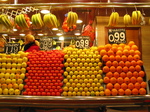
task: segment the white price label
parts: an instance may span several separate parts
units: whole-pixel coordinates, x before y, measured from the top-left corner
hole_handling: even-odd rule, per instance
[[[90,47],[89,46],[89,36],[88,38],[86,37],[87,38],[82,37],[78,37],[80,38],[77,38],[75,44],[76,48],[82,49]]]
[[[40,49],[43,50],[51,50],[52,48],[52,42],[53,42],[52,38],[42,38],[44,39],[40,39]]]

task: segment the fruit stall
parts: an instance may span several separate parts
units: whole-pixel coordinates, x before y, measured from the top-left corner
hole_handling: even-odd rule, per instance
[[[0,38],[0,111],[5,112],[49,112],[105,112],[112,107],[117,107],[126,108],[124,107],[143,108],[142,112],[148,112],[150,103],[149,86],[149,78],[144,66],[146,61],[144,61],[141,35],[142,30],[140,25],[143,21],[142,11],[137,10],[132,11],[131,17],[127,12],[124,16],[120,17],[118,11],[112,11],[107,19],[104,19],[105,22],[101,21],[104,17],[100,20],[98,15],[94,17],[97,19],[89,20],[84,28],[76,22],[80,17],[80,15],[72,9],[66,12],[63,17],[63,23],[58,17],[56,13],[41,14],[37,7],[26,7],[19,10],[2,10],[2,14],[0,16],[0,22],[2,26],[0,31],[9,32],[8,35],[14,28],[26,34],[34,34],[36,38],[40,43],[40,51],[34,50],[30,52],[23,52],[24,37],[17,37],[16,41],[11,38],[14,32],[9,36],[5,36],[2,34]],[[61,28],[64,34],[68,34],[66,38],[69,38],[69,42],[61,41],[59,46],[56,45],[58,37],[52,29]],[[72,33],[76,32],[79,27],[82,31],[80,35],[72,36]],[[43,37],[37,36],[37,32],[46,33]],[[122,23],[118,28],[119,18],[122,18]],[[104,29],[102,34],[99,33],[100,28]],[[47,30],[51,35],[44,32]],[[20,5],[17,5],[23,7],[26,5]],[[98,24],[103,23],[101,26]],[[130,5],[126,4],[124,5],[128,6]],[[90,4],[85,4],[82,5],[88,5]],[[103,36],[98,37],[99,35]]]

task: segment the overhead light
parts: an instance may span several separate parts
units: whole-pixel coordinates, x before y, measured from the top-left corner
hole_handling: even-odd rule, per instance
[[[62,35],[62,33],[58,33],[55,35],[60,36]]]
[[[53,31],[57,31],[59,29],[57,28],[52,28]]]
[[[8,34],[1,34],[4,36],[8,36]]]
[[[41,10],[41,13],[46,14],[50,13],[50,11],[48,10]]]
[[[43,36],[45,34],[39,33],[38,36]]]
[[[60,39],[58,40],[64,40],[64,37],[62,36],[58,38]]]
[[[76,24],[77,23],[82,23],[84,21],[80,20],[77,20]]]
[[[13,31],[17,31],[18,30],[14,28]]]
[[[63,31],[62,30],[58,30],[56,34],[57,36],[61,36],[63,33]]]
[[[16,38],[11,38],[12,40],[16,40]]]
[[[81,35],[80,31],[79,30],[75,30],[74,33],[74,35],[78,36]]]
[[[22,34],[18,34],[21,36],[25,36],[25,34],[21,33]]]
[[[7,0],[0,0],[1,1],[9,1]]]

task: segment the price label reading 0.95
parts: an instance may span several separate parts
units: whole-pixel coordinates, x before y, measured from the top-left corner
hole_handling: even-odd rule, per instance
[[[108,40],[110,44],[115,44],[126,43],[126,33],[125,29],[109,29],[108,34]]]
[[[40,39],[40,49],[43,50],[51,50],[52,48],[53,43],[52,45],[53,39],[52,38],[44,37]]]
[[[81,37],[76,37],[76,41],[75,44],[76,48],[82,49],[87,48],[89,48],[89,37],[85,37],[79,36]]]
[[[4,52],[7,54],[16,53],[14,54],[18,53],[19,49],[20,51],[20,43],[7,43],[6,45],[5,43]]]

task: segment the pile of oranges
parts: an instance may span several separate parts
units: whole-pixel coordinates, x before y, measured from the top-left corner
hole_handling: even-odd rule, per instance
[[[142,68],[143,64],[143,62],[141,59],[141,53],[138,49],[138,46],[132,41],[131,41],[127,44],[122,44],[124,43],[118,44],[107,44],[104,46],[99,46],[98,49],[104,63],[103,72],[105,73],[104,82],[106,85],[105,94],[106,96],[127,95],[145,95],[146,93],[146,87],[147,85],[145,81],[144,82],[145,77],[145,73]]]

